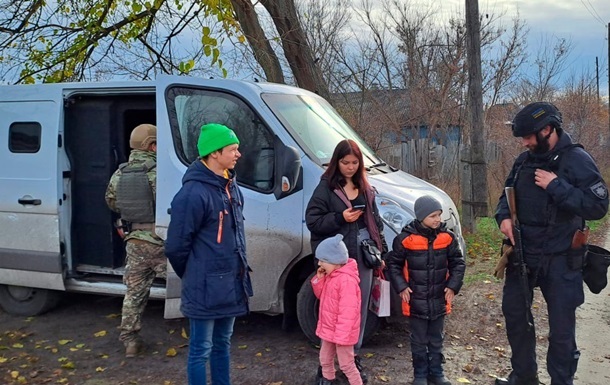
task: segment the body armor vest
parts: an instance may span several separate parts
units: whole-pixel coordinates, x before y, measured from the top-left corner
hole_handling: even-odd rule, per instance
[[[535,185],[535,173],[536,169],[541,169],[553,172],[561,178],[564,174],[561,162],[564,153],[574,147],[583,147],[578,144],[573,144],[558,151],[552,154],[547,157],[538,159],[528,154],[517,170],[514,182],[518,218],[520,223],[524,225],[535,226],[547,226],[551,224],[565,222],[572,220],[574,215],[563,210],[559,210],[545,190]]]
[[[155,223],[155,207],[154,194],[150,185],[147,173],[151,170],[156,167],[156,163],[150,160],[140,164],[130,165],[127,162],[119,166],[121,173],[117,184],[116,199],[116,205],[119,210],[123,220],[134,223]]]

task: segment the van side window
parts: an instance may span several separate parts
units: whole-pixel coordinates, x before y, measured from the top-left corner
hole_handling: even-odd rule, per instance
[[[274,168],[274,157],[273,134],[251,108],[240,98],[222,92],[176,86],[169,89],[167,93],[167,104],[175,150],[180,159],[187,165],[197,158],[197,141],[201,126],[208,123],[220,123],[234,130],[240,141],[239,151],[243,155],[236,165],[237,179],[240,184],[262,192],[271,192],[274,184],[273,172]]]
[[[40,150],[41,138],[41,124],[34,122],[17,122],[11,124],[9,130],[9,150],[14,153],[36,153]]]

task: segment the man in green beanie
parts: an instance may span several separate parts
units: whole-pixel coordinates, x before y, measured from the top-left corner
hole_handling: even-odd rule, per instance
[[[187,370],[189,385],[206,385],[206,366],[209,360],[211,377],[214,384],[230,384],[230,343],[235,317],[247,314],[249,297],[253,295],[247,259],[243,215],[243,196],[236,183],[234,167],[240,156],[238,139],[232,130],[222,124],[207,124],[202,127],[197,146],[200,157],[193,162],[184,175],[181,188],[171,203],[171,218],[164,250],[176,273],[182,280],[182,296],[181,311],[190,321],[190,337]]]

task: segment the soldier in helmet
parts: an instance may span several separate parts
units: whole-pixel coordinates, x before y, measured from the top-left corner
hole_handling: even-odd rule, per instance
[[[512,371],[508,378],[496,378],[495,385],[538,385],[535,328],[527,321],[532,320],[531,305],[534,287],[539,286],[547,304],[550,330],[547,358],[547,369],[553,385],[572,385],[580,353],[576,345],[575,330],[575,309],[584,302],[582,266],[584,248],[575,249],[572,244],[573,235],[584,228],[585,220],[601,219],[608,211],[608,194],[607,187],[592,157],[579,145],[572,143],[572,139],[562,128],[562,116],[558,109],[550,103],[538,102],[528,105],[518,112],[512,123],[513,136],[521,138],[521,143],[527,150],[518,156],[506,181],[506,186],[514,187],[516,199],[516,212],[520,228],[525,269],[521,270],[514,254],[510,255],[506,270],[502,304],[508,340],[512,351],[511,361]],[[506,196],[502,193],[497,208],[495,217],[502,233],[514,244],[513,225]],[[520,280],[520,270],[524,272],[524,279]]]
[[[156,276],[166,278],[166,260],[163,241],[155,233],[156,161],[156,126],[149,124],[141,124],[133,129],[130,138],[131,151],[128,162],[123,164],[113,173],[106,191],[105,198],[109,208],[121,215],[121,220],[129,230],[124,237],[126,245],[126,266],[123,280],[127,288],[123,302],[120,339],[125,345],[126,357],[134,357],[142,348],[142,342],[139,335],[142,315],[147,302],[153,281]]]

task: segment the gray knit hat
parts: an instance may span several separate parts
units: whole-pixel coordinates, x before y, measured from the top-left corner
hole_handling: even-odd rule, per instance
[[[347,263],[348,257],[348,251],[346,246],[342,240],[344,235],[338,234],[333,237],[323,240],[318,246],[315,253],[316,254],[316,258],[322,261],[333,264],[340,265]]]
[[[438,210],[442,211],[442,207],[439,201],[432,197],[433,196],[425,195],[416,200],[414,204],[414,209],[417,220],[421,222],[429,215],[434,212]]]

